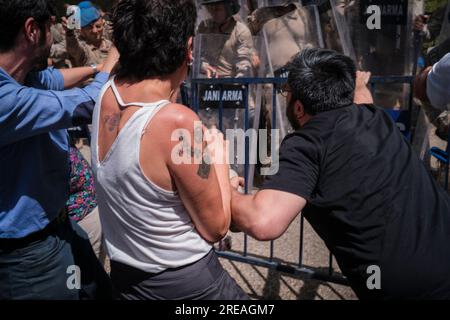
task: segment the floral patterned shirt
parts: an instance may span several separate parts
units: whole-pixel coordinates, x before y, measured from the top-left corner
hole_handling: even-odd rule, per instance
[[[70,149],[70,162],[71,166],[70,181],[70,194],[69,199],[66,204],[69,216],[72,220],[77,221],[81,220],[94,209],[97,207],[97,204],[94,185],[94,180],[92,170],[89,164],[78,149],[71,146]]]

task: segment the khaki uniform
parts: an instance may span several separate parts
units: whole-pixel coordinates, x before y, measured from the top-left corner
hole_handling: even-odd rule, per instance
[[[101,64],[106,58],[112,46],[111,40],[103,39],[100,48],[86,42],[82,37],[78,35],[74,32],[66,32],[66,47],[68,55],[72,63],[72,66],[75,67],[87,66],[91,64]]]
[[[252,56],[255,52],[252,36],[248,27],[233,17],[233,22],[227,30],[220,30],[218,25],[211,20],[205,20],[201,22],[198,28],[198,34],[202,34],[201,49],[201,59],[203,68],[208,65],[216,68],[217,72],[220,77],[247,77],[252,75]]]
[[[71,68],[72,64],[70,60],[66,49],[65,40],[65,31],[61,23],[57,23],[59,24],[52,25],[51,30],[53,41],[54,42],[51,48],[50,57],[53,66],[58,69]]]
[[[56,44],[63,42],[65,39],[65,31],[61,23],[57,23],[57,24],[52,25],[50,30],[53,38],[53,42]]]
[[[52,64],[54,67],[59,69],[72,68],[72,63],[67,52],[66,47],[64,42],[60,43],[57,43],[52,45],[50,55],[51,61],[52,59]]]

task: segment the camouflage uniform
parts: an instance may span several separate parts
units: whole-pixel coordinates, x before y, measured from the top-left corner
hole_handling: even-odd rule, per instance
[[[64,28],[61,23],[57,23],[57,24],[52,25],[50,30],[51,30],[53,41],[55,44],[63,42],[65,39],[65,32]]]
[[[65,40],[65,31],[61,23],[57,23],[51,27],[51,31],[53,38],[54,43],[51,48],[50,57],[52,61],[52,66],[59,69],[69,68],[73,67],[66,49]]]
[[[81,36],[71,30],[66,33],[66,49],[72,63],[73,67],[87,66],[91,64],[101,64],[106,58],[112,46],[112,41],[105,39],[103,39],[100,47],[97,47],[85,41]]]

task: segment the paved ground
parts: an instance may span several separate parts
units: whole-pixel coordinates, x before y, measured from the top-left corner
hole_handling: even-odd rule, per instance
[[[222,264],[224,267],[252,299],[272,299],[295,300],[329,299],[338,300],[357,299],[350,287],[314,280],[306,279],[301,276],[294,276],[282,273],[262,267],[221,259]],[[304,266],[318,268],[325,273],[328,269],[329,253],[322,241],[315,233],[307,222],[305,222],[304,237]],[[274,257],[287,264],[297,264],[299,259],[300,227],[300,218],[298,217],[291,225],[286,233],[274,243]],[[270,253],[270,242],[259,242],[248,237],[248,253],[260,257],[268,257]],[[243,252],[243,233],[231,233],[233,242],[232,251]],[[337,268],[335,261],[333,266]],[[336,270],[337,274],[341,272]]]

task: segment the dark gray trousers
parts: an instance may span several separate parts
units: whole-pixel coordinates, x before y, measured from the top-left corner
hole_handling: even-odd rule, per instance
[[[194,263],[189,265],[174,269],[169,269],[157,274],[150,274],[127,265],[113,261],[111,261],[111,279],[121,298],[127,300],[248,300],[247,295],[243,291],[222,267],[215,253],[212,249],[205,257]]]

